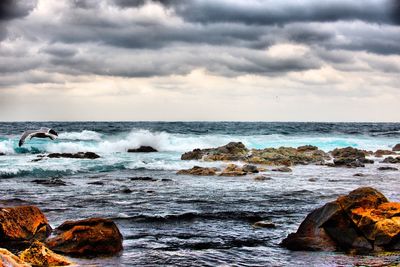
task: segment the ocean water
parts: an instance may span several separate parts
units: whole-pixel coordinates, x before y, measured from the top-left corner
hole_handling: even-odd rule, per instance
[[[375,159],[376,163],[365,168],[353,169],[331,168],[323,166],[295,166],[292,173],[265,172],[273,179],[260,182],[253,180],[253,176],[237,177],[200,177],[175,175],[176,171],[196,165],[224,167],[227,162],[180,161],[180,155],[195,148],[217,147],[232,141],[240,141],[250,148],[315,145],[326,151],[339,147],[351,146],[366,150],[389,149],[400,142],[400,123],[286,123],[246,122],[9,122],[0,124],[0,152],[5,153],[0,159],[0,202],[11,199],[18,203],[29,203],[39,206],[45,213],[54,228],[65,221],[90,217],[111,217],[118,225],[124,237],[124,252],[119,256],[107,258],[74,260],[83,265],[114,266],[329,266],[379,266],[400,261],[400,255],[374,255],[352,256],[343,253],[309,252],[291,252],[279,246],[282,239],[295,230],[310,211],[360,186],[372,186],[378,189],[393,201],[400,201],[399,171],[382,172],[377,170],[380,159]],[[89,151],[98,153],[102,157],[95,160],[63,159],[48,159],[37,162],[32,162],[38,155],[53,152],[74,152]],[[18,141],[23,130],[50,127],[59,133],[58,140],[40,139],[28,140],[22,148],[18,147]],[[60,178],[68,185],[51,187],[31,182],[38,179]],[[127,148],[136,148],[142,145],[148,145],[158,149],[158,153],[126,153]],[[257,220],[269,220],[277,225],[275,229],[258,229],[251,226]],[[363,177],[353,177],[358,172],[367,174]],[[155,178],[150,180],[141,177]]]

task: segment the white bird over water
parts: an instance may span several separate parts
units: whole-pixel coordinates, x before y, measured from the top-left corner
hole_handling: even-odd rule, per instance
[[[31,139],[35,137],[36,138],[49,138],[52,140],[56,139],[58,136],[57,132],[56,132],[52,129],[44,127],[43,127],[38,130],[28,130],[23,133],[19,141],[19,147],[20,147],[26,142],[24,141],[28,138]]]

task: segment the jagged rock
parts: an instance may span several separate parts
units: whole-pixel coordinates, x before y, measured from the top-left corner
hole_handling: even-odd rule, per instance
[[[379,167],[378,170],[383,171],[398,171],[398,169],[394,167],[386,166],[382,166],[384,167]]]
[[[0,266],[3,267],[31,267],[31,265],[22,261],[21,259],[6,249],[0,248]]]
[[[375,150],[374,156],[377,157],[381,157],[385,155],[393,155],[397,154],[393,151],[389,150],[377,150],[376,152]]]
[[[400,157],[396,157],[396,158],[390,156],[386,158],[382,161],[382,163],[386,163],[395,164],[400,163]]]
[[[178,171],[177,174],[182,175],[190,175],[207,176],[212,176],[217,174],[215,173],[219,170],[216,168],[211,168],[195,166],[194,167],[190,169],[182,170]]]
[[[133,149],[128,149],[127,152],[132,153],[136,153],[140,152],[143,153],[158,152],[157,150],[150,146],[140,146],[139,148]]]
[[[347,148],[339,148],[335,149],[331,152],[334,158],[333,163],[333,165],[329,165],[327,166],[340,167],[354,168],[361,167],[365,167],[365,164],[372,164],[375,162],[374,161],[365,157],[367,155],[369,155],[369,152],[350,147],[345,147]]]
[[[49,158],[67,158],[84,159],[95,159],[100,158],[100,156],[93,152],[80,152],[76,153],[51,153],[46,156]]]
[[[334,149],[331,153],[334,158],[348,158],[363,159],[369,153],[366,153],[366,151],[358,149],[351,147],[348,147],[344,148],[338,148]]]
[[[400,143],[398,144],[396,144],[392,149],[392,151],[400,151]]]
[[[299,146],[297,149],[298,152],[315,151],[318,150],[318,147],[310,145],[306,145],[302,146]]]
[[[0,245],[7,248],[20,247],[18,246],[25,247],[26,242],[34,239],[43,240],[50,234],[51,228],[44,214],[35,206],[19,206],[15,207],[0,208]]]
[[[219,147],[215,148],[201,149],[194,149],[193,151],[184,153],[181,157],[182,160],[196,160],[203,159],[207,161],[229,161],[244,160],[249,150],[240,142],[231,142],[226,145]]]
[[[253,227],[260,228],[276,228],[276,225],[270,221],[258,221],[253,224]]]
[[[292,169],[288,167],[282,167],[278,168],[272,169],[272,171],[279,172],[292,172]]]
[[[36,240],[29,248],[23,251],[20,255],[20,259],[25,262],[30,264],[33,266],[68,266],[74,264],[66,258],[62,256],[55,253],[49,249],[42,243]]]
[[[46,242],[47,246],[54,251],[61,253],[78,256],[112,255],[119,253],[122,249],[122,236],[118,228],[113,221],[108,219],[96,218],[87,219],[78,221],[69,221],[65,222],[57,228],[56,227],[57,236],[49,239]]]
[[[242,176],[248,174],[242,168],[237,166],[238,165],[232,164],[230,164],[218,175],[223,176]]]
[[[373,188],[368,187],[364,187],[354,190],[345,196],[341,196],[335,201],[326,204],[310,213],[302,223],[296,233],[290,234],[287,238],[283,240],[282,245],[293,250],[326,250],[333,251],[336,249],[363,253],[365,252],[400,249],[397,245],[400,235],[400,203],[396,203],[388,202],[385,196]]]

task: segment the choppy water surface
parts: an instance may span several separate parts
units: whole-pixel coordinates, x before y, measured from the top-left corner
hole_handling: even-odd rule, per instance
[[[199,177],[174,175],[177,170],[195,165],[222,167],[228,163],[210,162],[180,161],[181,153],[198,147],[202,148],[223,145],[231,141],[241,141],[251,148],[306,145],[313,144],[327,151],[337,147],[352,146],[365,149],[387,149],[400,141],[400,124],[266,123],[222,123],[108,122],[54,122],[50,123],[0,123],[0,152],[7,154],[0,157],[0,201],[13,199],[17,202],[25,201],[37,205],[43,210],[54,228],[66,220],[100,216],[114,219],[124,236],[124,251],[119,257],[91,260],[79,260],[80,264],[107,266],[270,266],[379,266],[400,261],[399,255],[377,255],[351,256],[340,253],[302,252],[292,252],[280,247],[279,243],[289,233],[295,231],[306,215],[313,209],[360,186],[372,186],[378,189],[393,201],[400,201],[399,171],[383,172],[377,170],[379,160],[373,165],[358,169],[345,169],[320,166],[297,166],[292,173],[265,172],[273,179],[264,181],[254,181],[252,176],[238,177]],[[19,136],[25,129],[34,129],[42,126],[52,127],[60,133],[57,141],[32,139],[21,148],[17,147]],[[96,160],[54,159],[32,162],[38,153],[94,151],[102,157]],[[134,148],[141,145],[150,145],[158,149],[158,153],[142,154],[126,153],[127,148]],[[33,183],[34,179],[50,179],[56,177],[62,179],[68,185],[52,187]],[[269,219],[277,225],[275,229],[252,228],[252,222]],[[353,177],[358,172],[365,173],[366,177]]]

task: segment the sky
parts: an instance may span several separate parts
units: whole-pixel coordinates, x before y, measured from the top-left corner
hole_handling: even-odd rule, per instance
[[[228,120],[239,121],[383,121],[400,122],[400,1],[396,0],[287,0],[283,1],[261,0],[148,0],[0,0],[0,121],[57,120],[99,120],[208,121]]]

